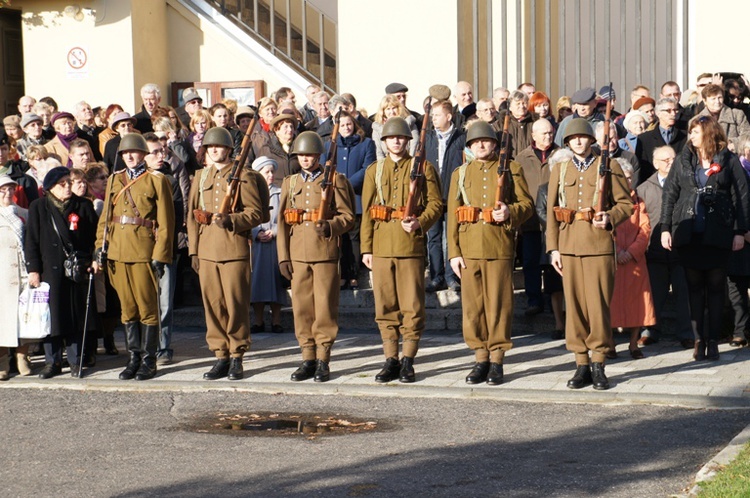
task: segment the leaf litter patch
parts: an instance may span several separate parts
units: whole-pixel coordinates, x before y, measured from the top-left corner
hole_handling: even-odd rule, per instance
[[[330,436],[367,433],[387,429],[386,424],[375,420],[350,417],[339,414],[330,415],[318,414],[294,414],[270,412],[257,412],[253,413],[218,413],[212,416],[198,418],[182,427],[190,432],[239,436],[284,436],[288,437],[303,436],[314,438],[321,436]]]

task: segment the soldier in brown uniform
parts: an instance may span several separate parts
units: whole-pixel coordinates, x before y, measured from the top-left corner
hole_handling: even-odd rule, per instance
[[[175,218],[171,186],[165,175],[148,170],[144,159],[149,152],[145,139],[139,134],[125,134],[119,144],[118,153],[127,167],[110,177],[105,196],[105,206],[97,230],[97,261],[92,265],[95,273],[107,262],[110,281],[117,293],[121,303],[121,318],[124,325],[127,346],[130,356],[127,366],[119,376],[120,380],[148,380],[156,375],[156,357],[159,341],[159,319],[158,280],[163,272],[164,265],[172,262],[173,240]]]
[[[451,267],[462,280],[463,336],[469,348],[475,351],[476,363],[466,379],[467,384],[475,384],[486,381],[491,385],[500,385],[503,380],[503,360],[505,352],[512,348],[511,327],[514,297],[512,280],[515,240],[515,232],[533,213],[533,206],[521,165],[514,161],[509,163],[510,175],[506,175],[506,200],[497,207],[495,196],[498,179],[497,137],[490,123],[479,121],[469,126],[467,143],[476,159],[457,168],[452,174],[448,199],[448,251]]]
[[[220,214],[220,207],[228,191],[232,167],[229,157],[235,145],[227,129],[216,127],[207,131],[202,144],[205,149],[206,167],[197,171],[191,188],[187,222],[189,249],[193,268],[199,275],[207,328],[206,337],[209,349],[214,352],[217,360],[212,369],[203,375],[204,380],[212,380],[227,377],[231,380],[243,379],[243,356],[250,346],[250,308],[251,274],[249,236],[251,229],[264,221],[269,195],[265,180],[256,172],[245,167],[241,171],[237,197],[230,214]]]
[[[323,141],[316,132],[306,131],[299,135],[294,143],[293,153],[297,156],[302,172],[284,178],[281,190],[280,210],[285,216],[279,216],[277,244],[280,273],[291,282],[295,333],[302,351],[302,364],[291,376],[291,381],[302,381],[313,377],[316,382],[327,382],[330,377],[329,365],[331,348],[338,333],[338,311],[340,287],[339,261],[339,237],[354,226],[354,191],[344,174],[337,173],[333,181],[334,187],[328,210],[333,216],[327,220],[317,220],[324,177],[323,170],[319,163],[320,155],[325,151]]]
[[[417,215],[407,219],[403,218],[403,207],[407,204],[413,160],[408,152],[408,142],[412,136],[409,127],[403,118],[393,117],[384,124],[381,138],[385,143],[389,155],[366,168],[362,197],[361,251],[363,263],[372,270],[376,320],[381,334],[386,359],[385,366],[375,377],[376,382],[389,382],[398,378],[402,382],[415,382],[413,362],[425,324],[425,303],[424,260],[426,233],[444,211],[439,178],[432,163],[426,162],[418,206]],[[399,362],[399,337],[403,340],[403,360]]]
[[[594,389],[602,390],[610,388],[604,370],[604,362],[611,343],[610,302],[614,288],[615,262],[613,228],[631,216],[633,206],[625,178],[617,161],[611,161],[611,186],[609,198],[605,202],[606,211],[594,212],[597,203],[600,157],[592,153],[591,145],[596,141],[591,126],[584,118],[574,118],[565,129],[564,141],[574,154],[573,159],[555,165],[549,175],[546,240],[553,267],[562,275],[567,312],[566,321],[566,345],[568,350],[574,352],[577,370],[568,383],[569,388],[577,389],[593,383]]]

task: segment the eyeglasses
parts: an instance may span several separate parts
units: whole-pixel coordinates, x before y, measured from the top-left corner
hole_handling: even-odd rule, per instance
[[[680,111],[676,108],[666,108],[661,110],[663,111],[661,112],[666,112],[671,114],[675,114],[679,112]]]
[[[655,161],[666,163],[671,163],[674,161],[674,157],[670,157],[666,158],[655,158],[654,161]]]
[[[166,151],[162,148],[158,149],[156,149],[151,151],[150,153],[154,155],[166,155]]]

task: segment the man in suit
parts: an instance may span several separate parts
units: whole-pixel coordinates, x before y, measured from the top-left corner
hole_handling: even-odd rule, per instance
[[[153,130],[151,119],[151,115],[156,108],[160,105],[161,99],[160,91],[158,85],[151,83],[147,83],[141,88],[140,93],[142,104],[141,111],[133,116],[136,120],[135,129],[139,130],[142,133],[152,132]]]
[[[546,242],[552,265],[562,277],[566,303],[566,348],[575,354],[576,372],[568,382],[568,388],[577,389],[593,384],[594,389],[601,390],[609,389],[610,385],[604,371],[604,363],[612,341],[609,307],[614,288],[615,260],[612,230],[632,214],[633,206],[626,180],[617,161],[610,161],[611,190],[603,210],[597,212],[597,185],[600,157],[593,152],[591,147],[595,139],[591,125],[585,118],[574,118],[568,124],[563,139],[574,155],[572,159],[555,165],[550,173],[548,196]]]
[[[645,132],[638,136],[638,144],[636,151],[640,165],[637,180],[634,178],[633,184],[637,186],[653,175],[656,170],[652,161],[655,149],[667,145],[671,146],[677,156],[679,155],[687,140],[687,135],[684,129],[677,126],[677,117],[680,111],[678,102],[669,96],[661,99],[656,103],[655,109],[659,124],[653,130]]]
[[[436,166],[441,180],[443,202],[447,202],[450,178],[454,170],[464,162],[463,151],[465,144],[465,132],[453,125],[453,108],[448,100],[441,100],[433,104],[431,114],[433,128],[426,133],[425,144],[425,149],[427,160]],[[426,285],[425,292],[435,292],[449,287],[455,291],[460,290],[460,283],[447,261],[445,254],[445,215],[442,215],[428,231],[427,238],[430,282]]]
[[[503,360],[505,352],[511,348],[511,325],[513,313],[513,291],[512,278],[515,249],[515,231],[533,214],[533,202],[528,190],[521,165],[515,162],[509,163],[510,173],[504,201],[497,205],[494,193],[498,180],[497,136],[489,123],[482,121],[470,125],[466,141],[476,159],[452,172],[450,183],[450,193],[448,197],[448,249],[451,266],[462,282],[463,334],[466,345],[475,352],[475,365],[466,378],[468,384],[486,383],[497,386],[503,382]],[[459,208],[471,209],[475,216],[471,219],[457,218]]]

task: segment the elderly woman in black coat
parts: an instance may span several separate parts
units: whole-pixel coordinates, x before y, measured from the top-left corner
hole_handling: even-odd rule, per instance
[[[737,156],[727,149],[727,137],[720,125],[713,117],[700,115],[692,119],[688,126],[689,142],[674,162],[664,185],[661,219],[661,240],[663,248],[677,251],[684,267],[688,286],[690,311],[695,337],[694,360],[719,360],[718,339],[721,326],[728,266],[731,252],[742,250],[750,223],[750,208],[746,175]],[[704,311],[707,306],[709,315],[708,332],[704,330]]]
[[[48,172],[42,183],[47,196],[34,201],[30,207],[24,250],[30,286],[37,287],[43,281],[50,285],[51,335],[44,340],[45,366],[39,376],[44,380],[60,374],[62,369],[62,349],[65,344],[72,377],[80,376],[80,352],[84,321],[87,286],[86,282],[76,283],[65,276],[64,264],[67,252],[80,251],[91,257],[96,237],[97,216],[90,200],[72,194],[70,174],[67,167],[57,167]]]

